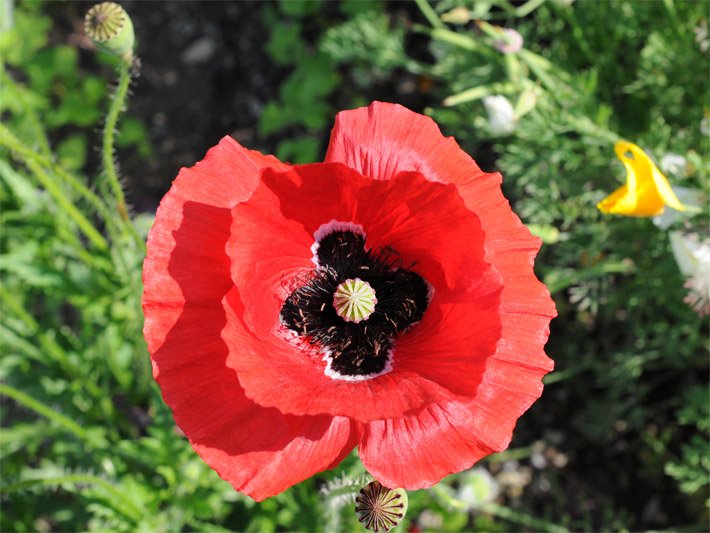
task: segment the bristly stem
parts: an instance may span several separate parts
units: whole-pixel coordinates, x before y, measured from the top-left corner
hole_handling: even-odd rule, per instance
[[[114,195],[121,216],[124,221],[128,219],[126,208],[125,199],[122,187],[119,180],[114,158],[114,141],[119,114],[123,111],[126,98],[131,78],[130,71],[130,64],[124,61],[119,65],[119,80],[109,108],[105,123],[103,134],[102,151],[102,160],[105,174]]]
[[[110,106],[106,118],[103,132],[102,147],[102,161],[105,175],[113,194],[121,221],[125,224],[137,244],[143,249],[144,244],[130,220],[122,186],[119,179],[115,161],[114,144],[119,115],[124,110],[129,87],[131,81],[132,63],[128,61],[121,61],[118,70],[119,76],[116,88],[112,96]]]

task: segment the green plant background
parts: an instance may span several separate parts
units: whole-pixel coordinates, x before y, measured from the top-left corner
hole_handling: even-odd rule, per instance
[[[485,459],[474,470],[449,477],[433,489],[413,492],[401,531],[707,530],[709,457],[708,323],[684,303],[683,279],[671,254],[667,232],[646,219],[603,216],[594,205],[623,181],[623,169],[613,156],[613,142],[622,137],[644,147],[656,160],[668,152],[686,156],[687,167],[670,181],[708,193],[709,141],[699,124],[710,115],[707,47],[708,3],[675,1],[441,1],[404,4],[360,1],[291,0],[257,5],[255,15],[266,30],[263,48],[284,77],[255,124],[258,145],[271,146],[278,157],[297,163],[320,160],[335,112],[379,99],[399,101],[431,116],[487,169],[503,172],[505,193],[522,220],[545,241],[535,267],[556,300],[559,316],[553,323],[548,352],[557,363],[541,399],[520,421],[510,450]],[[235,492],[197,457],[172,419],[151,376],[140,311],[142,244],[154,215],[132,211],[112,178],[114,137],[121,155],[146,162],[155,156],[144,120],[130,112],[102,136],[105,115],[122,111],[114,77],[127,81],[131,73],[115,59],[99,53],[88,70],[76,45],[50,39],[55,22],[46,3],[2,1],[0,44],[0,188],[1,252],[0,391],[2,398],[0,525],[2,531],[140,530],[145,531],[309,531],[360,530],[350,502],[365,473],[354,454],[338,467],[259,504]],[[519,111],[515,130],[506,136],[491,131],[482,98],[503,93]],[[524,37],[524,48],[515,54],[503,55],[494,46],[495,25],[514,28]],[[708,234],[708,207],[677,222],[674,228]],[[91,147],[101,145],[110,158],[102,165]]]

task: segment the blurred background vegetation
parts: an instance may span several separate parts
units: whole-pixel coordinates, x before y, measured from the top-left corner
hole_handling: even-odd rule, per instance
[[[177,428],[151,377],[140,312],[142,244],[158,203],[180,166],[193,164],[226,133],[248,146],[299,164],[322,159],[335,112],[379,100],[398,102],[431,117],[488,171],[502,171],[505,192],[521,219],[545,241],[536,265],[559,307],[547,349],[557,368],[546,380],[545,394],[520,421],[511,447],[429,490],[410,492],[410,509],[400,531],[708,530],[709,486],[708,322],[686,303],[689,288],[672,252],[671,235],[707,239],[710,130],[708,3],[687,1],[453,0],[404,2],[291,0],[279,2],[123,2],[136,28],[138,58],[126,114],[117,122],[115,139],[123,189],[118,192],[101,154],[106,148],[105,116],[120,112],[115,99],[117,59],[94,51],[81,26],[91,2],[0,2],[0,225],[0,283],[1,530],[286,531],[357,530],[349,486],[363,473],[356,457],[259,505],[235,492],[199,459]],[[625,172],[612,153],[619,137],[641,145],[663,168],[673,185],[692,191],[700,205],[681,217],[659,220],[603,216],[594,205],[623,182]],[[700,266],[693,285],[708,277]]]

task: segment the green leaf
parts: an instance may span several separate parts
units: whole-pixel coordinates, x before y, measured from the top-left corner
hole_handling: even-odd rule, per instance
[[[38,50],[45,46],[48,41],[48,33],[51,26],[51,19],[47,16],[43,16],[25,9],[15,9],[14,14],[14,26],[11,30],[0,32],[0,55],[6,63],[15,66],[24,65],[32,60]],[[34,2],[26,2],[21,5],[31,4]]]
[[[297,61],[299,57],[303,56],[305,52],[305,45],[301,37],[301,25],[298,23],[277,23],[277,27],[272,29],[269,39],[266,45],[266,50],[270,57],[277,63],[283,65],[288,65]]]
[[[78,133],[69,136],[59,143],[57,147],[57,153],[60,165],[71,171],[82,169],[86,161],[87,153],[87,140],[84,134]]]
[[[129,147],[134,146],[138,149],[138,153],[145,158],[149,158],[153,152],[148,137],[148,133],[143,123],[139,120],[133,117],[125,117],[122,121],[119,127],[119,131],[117,137],[117,145],[121,147]]]
[[[320,148],[320,140],[309,137],[299,137],[291,140],[282,141],[277,148],[277,154],[278,158],[284,161],[288,161],[295,164],[300,164],[311,163],[318,160]]]
[[[317,13],[321,7],[321,0],[281,0],[279,3],[279,8],[282,13],[289,16],[299,17],[303,17]]]

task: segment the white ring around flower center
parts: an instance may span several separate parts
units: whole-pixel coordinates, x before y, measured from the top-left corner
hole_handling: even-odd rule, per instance
[[[333,304],[337,314],[346,321],[357,323],[368,318],[374,312],[377,301],[375,290],[371,287],[369,283],[358,278],[349,279],[339,284],[334,294]]]

